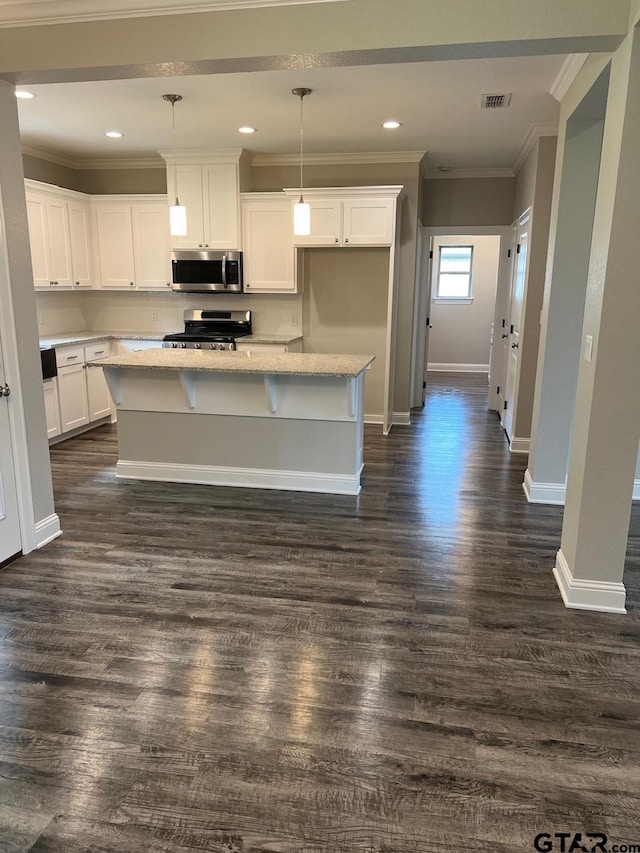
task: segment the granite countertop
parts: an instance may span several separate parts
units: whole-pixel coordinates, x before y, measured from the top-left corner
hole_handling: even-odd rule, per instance
[[[374,361],[374,355],[295,353],[236,352],[162,349],[158,348],[130,354],[110,357],[90,363],[86,367],[116,367],[130,369],[170,370],[281,375],[299,375],[345,377],[356,377]]]
[[[288,345],[303,339],[302,335],[290,336],[292,335],[260,334],[251,334],[253,335],[244,336],[237,339],[238,343],[270,344],[279,345]]]
[[[162,341],[164,334],[160,332],[126,332],[102,331],[98,332],[86,330],[82,331],[46,336],[40,338],[40,348],[43,349],[59,346],[68,345],[78,345],[97,341],[110,339],[133,340],[153,340]]]

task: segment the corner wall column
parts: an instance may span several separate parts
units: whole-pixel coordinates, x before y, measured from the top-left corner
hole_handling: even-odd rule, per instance
[[[562,538],[554,573],[565,604],[570,607],[625,613],[625,590],[623,580],[633,486],[640,435],[640,395],[637,388],[640,371],[640,291],[637,280],[640,267],[640,197],[637,190],[640,181],[640,33],[636,27],[613,56],[604,131],[600,177],[597,194],[583,326],[583,342],[588,334],[594,341],[591,361],[580,358],[572,434]]]
[[[533,413],[529,461],[524,486],[529,502],[564,504],[573,413],[581,349],[582,331],[592,233],[602,144],[603,120],[583,121],[570,119],[567,123],[561,165],[562,170],[554,245],[550,248],[543,313]],[[604,88],[603,117],[606,106],[606,86]]]

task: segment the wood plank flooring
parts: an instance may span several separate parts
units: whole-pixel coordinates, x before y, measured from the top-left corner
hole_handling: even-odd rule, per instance
[[[0,572],[0,850],[4,853],[186,853],[203,850],[230,853],[510,853],[532,850],[537,832],[606,832],[610,843],[640,843],[640,534],[640,511],[634,508],[626,577],[630,612],[627,617],[565,610],[551,573],[561,529],[561,509],[526,504],[521,485],[526,457],[511,456],[495,415],[486,411],[486,383],[478,376],[433,375],[426,406],[409,428],[395,428],[388,440],[367,427],[363,490],[359,498],[115,480],[116,433],[105,426],[52,448],[57,506],[65,534],[45,549],[18,560]]]

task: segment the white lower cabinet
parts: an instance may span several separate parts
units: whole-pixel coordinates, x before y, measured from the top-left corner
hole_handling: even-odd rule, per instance
[[[57,378],[60,410],[61,432],[67,432],[89,423],[88,396],[85,375],[85,364],[81,363],[59,368]]]
[[[86,368],[86,379],[89,420],[91,422],[110,416],[112,412],[111,398],[103,370],[96,367]],[[85,364],[107,357],[111,354],[111,343],[103,341],[93,345],[85,347]]]
[[[45,407],[47,431],[48,438],[53,438],[61,434],[61,428],[59,404],[57,378],[53,378],[43,382],[43,388]]]
[[[43,382],[48,438],[54,438],[92,423],[101,421],[113,414],[111,399],[103,371],[97,368],[87,368],[86,364],[112,355],[112,342],[108,340],[85,346],[73,346],[56,348],[56,357],[58,372],[57,378]]]

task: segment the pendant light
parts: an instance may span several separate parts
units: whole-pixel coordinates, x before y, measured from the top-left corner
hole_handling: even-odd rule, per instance
[[[187,225],[186,208],[179,203],[177,187],[177,166],[176,143],[175,116],[175,104],[182,100],[182,96],[177,94],[163,94],[163,99],[171,103],[172,111],[173,146],[174,162],[174,191],[175,203],[169,207],[170,221],[170,232],[171,236],[187,236]]]
[[[310,224],[310,205],[304,202],[303,193],[303,145],[304,141],[303,130],[303,100],[305,96],[310,94],[312,90],[308,88],[294,88],[291,93],[300,98],[300,199],[294,206],[293,214],[294,220],[294,235],[299,236],[305,236],[310,235],[311,231]]]

